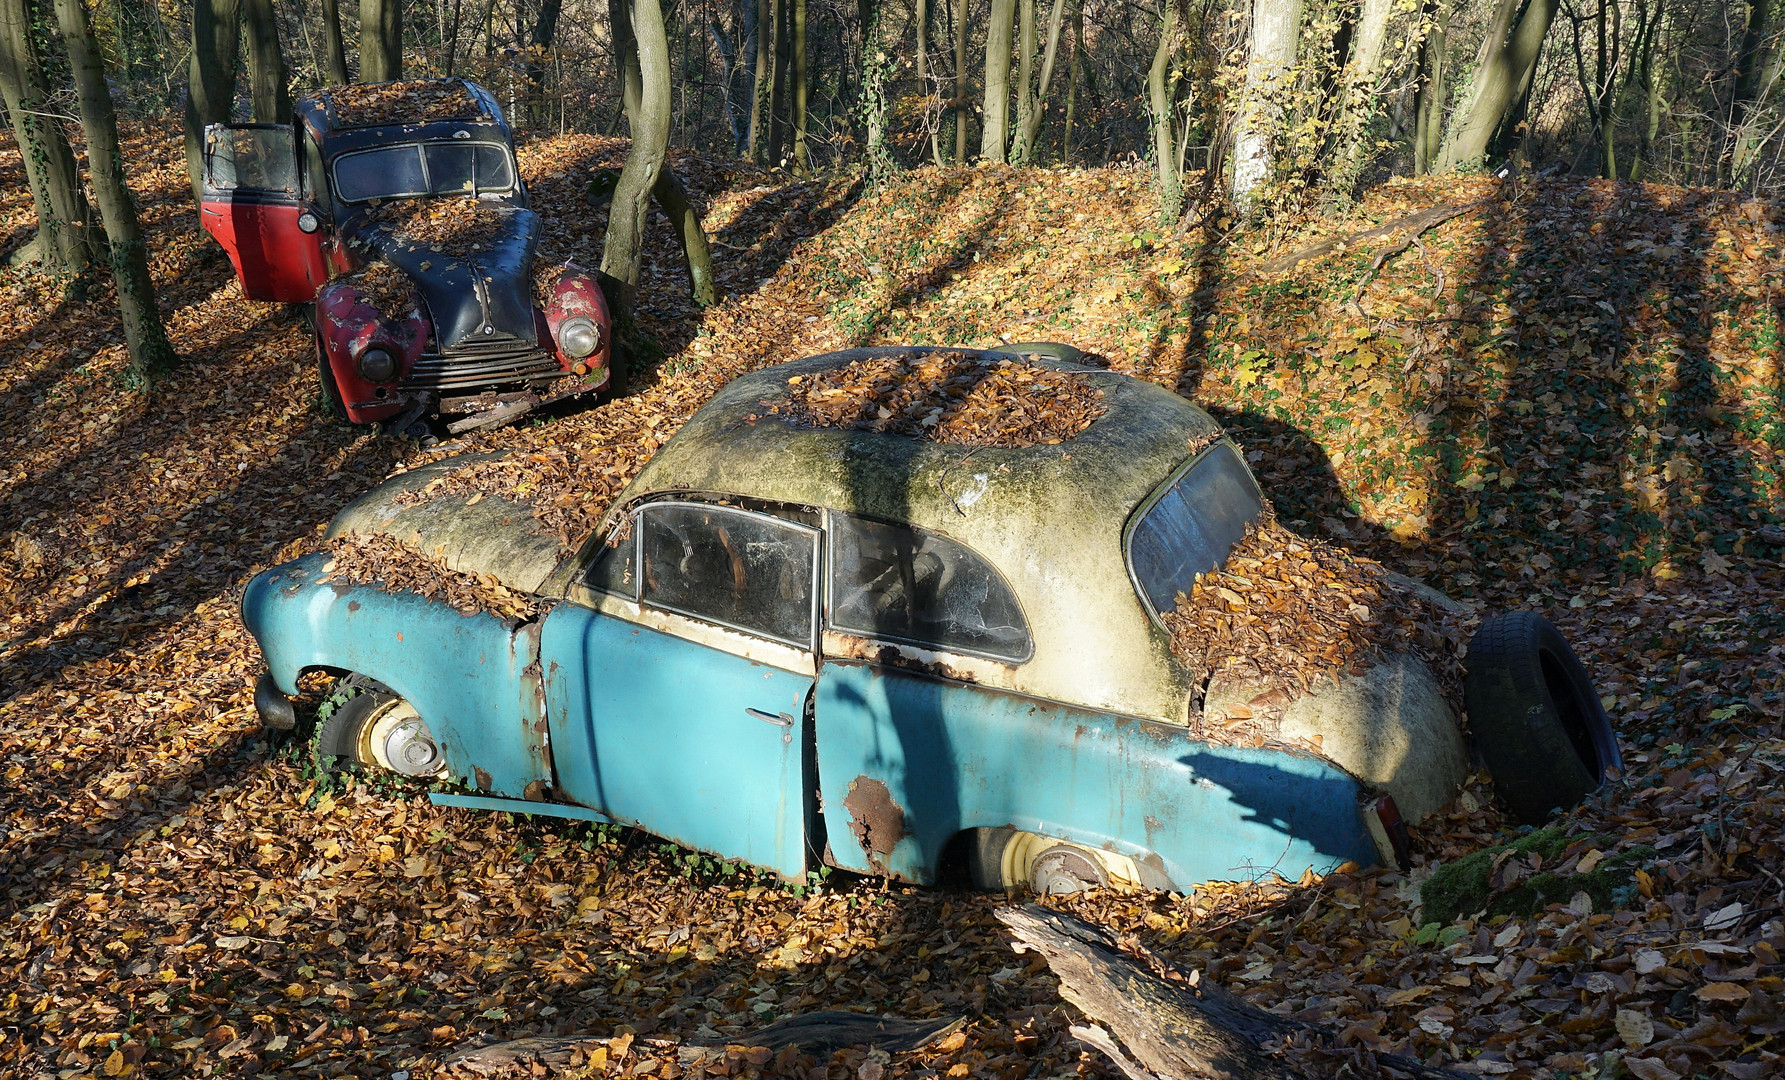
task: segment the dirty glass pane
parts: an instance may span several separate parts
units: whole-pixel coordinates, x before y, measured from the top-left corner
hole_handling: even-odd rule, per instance
[[[758,514],[723,508],[680,504],[649,507],[640,515],[643,545],[643,603],[802,646],[811,645],[816,532]]]
[[[362,201],[373,198],[386,198],[426,194],[428,189],[423,169],[420,144],[403,144],[344,154],[335,159],[333,166],[336,193],[341,200],[349,202]]]
[[[1022,611],[1002,578],[990,564],[964,546],[920,529],[834,514],[831,519],[831,625],[838,630],[884,640],[906,642],[941,650],[974,653],[1016,660],[1026,659],[1032,649]]]
[[[1129,557],[1137,587],[1156,614],[1174,609],[1176,594],[1190,590],[1197,574],[1216,569],[1225,561],[1231,549],[1262,511],[1262,496],[1237,450],[1230,443],[1218,443],[1177,479],[1139,521],[1131,534]]]
[[[491,144],[440,141],[425,143],[430,191],[436,194],[466,194],[509,190],[512,181],[508,155],[503,147]]]
[[[637,595],[635,568],[637,546],[634,522],[629,519],[619,527],[597,554],[585,578],[586,584],[593,589],[635,599]]]
[[[215,190],[256,189],[296,193],[297,187],[296,167],[292,128],[283,127],[223,129],[214,133],[207,161],[210,185]]]

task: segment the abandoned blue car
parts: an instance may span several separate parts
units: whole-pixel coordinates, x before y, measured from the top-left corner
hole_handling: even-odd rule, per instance
[[[321,669],[345,680],[322,727],[323,750],[373,766],[464,785],[436,803],[629,824],[688,847],[797,878],[822,865],[918,883],[952,880],[1057,893],[1106,884],[1182,890],[1195,883],[1405,858],[1405,831],[1449,803],[1472,769],[1464,730],[1425,663],[1405,654],[1315,688],[1283,713],[1283,740],[1240,746],[1195,736],[1198,712],[1234,695],[1174,657],[1162,615],[1200,573],[1219,567],[1265,504],[1243,456],[1202,409],[1154,384],[1051,356],[1031,360],[1101,390],[1103,413],[1076,436],[1053,445],[965,447],[907,435],[792,424],[764,408],[800,378],[899,350],[860,348],[740,376],[690,419],[616,499],[599,531],[569,556],[518,501],[416,496],[467,459],[448,459],[395,477],[341,513],[332,530],[387,533],[553,605],[519,623],[402,593],[326,579],[327,554],[311,555],[256,576],[243,597],[244,618],[269,664],[256,698],[269,724],[289,727],[300,674]],[[1482,746],[1487,762],[1548,759],[1538,811],[1575,801],[1617,765],[1617,747],[1572,654],[1540,619],[1483,666],[1530,706],[1492,731],[1515,757]]]

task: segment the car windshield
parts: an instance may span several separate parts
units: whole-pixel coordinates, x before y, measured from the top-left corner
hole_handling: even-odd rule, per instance
[[[1174,609],[1178,593],[1190,591],[1197,575],[1221,567],[1233,546],[1263,511],[1262,495],[1234,445],[1220,441],[1180,471],[1143,510],[1128,534],[1128,561],[1138,593],[1155,617]]]
[[[513,189],[514,177],[510,150],[501,143],[450,139],[390,145],[340,154],[333,163],[333,176],[337,195],[343,202],[359,202],[374,199],[435,195],[505,193]]]

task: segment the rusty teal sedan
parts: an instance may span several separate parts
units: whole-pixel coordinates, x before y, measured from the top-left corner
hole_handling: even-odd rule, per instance
[[[763,409],[794,380],[889,351],[863,348],[740,376],[690,419],[628,486],[581,549],[567,555],[522,505],[499,498],[415,498],[465,459],[449,459],[396,477],[346,509],[333,531],[386,532],[550,603],[543,615],[518,621],[461,612],[419,595],[328,580],[320,553],[264,572],[245,591],[243,614],[268,663],[256,699],[269,723],[289,726],[299,675],[320,669],[341,678],[320,725],[321,752],[462,787],[430,796],[438,804],[619,823],[794,879],[825,866],[923,884],[954,880],[1056,893],[1109,884],[1180,890],[1202,881],[1327,872],[1344,863],[1404,859],[1406,832],[1450,802],[1472,769],[1464,731],[1425,664],[1405,654],[1313,689],[1284,719],[1304,737],[1244,746],[1195,737],[1193,720],[1224,692],[1173,654],[1162,614],[1199,574],[1218,567],[1266,504],[1242,454],[1201,408],[1145,381],[1051,357],[1032,360],[1101,390],[1103,415],[1058,445],[967,447],[903,435],[795,425]],[[1595,788],[1616,759],[1595,698],[1553,680],[1533,687],[1555,719],[1538,737],[1561,737]]]

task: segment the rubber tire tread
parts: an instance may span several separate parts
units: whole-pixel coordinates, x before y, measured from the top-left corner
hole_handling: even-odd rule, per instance
[[[347,676],[338,681],[318,710],[319,720],[312,748],[313,758],[318,767],[334,772],[341,771],[348,762],[372,767],[375,762],[361,762],[358,757],[358,737],[360,729],[378,707],[396,696],[380,683],[356,674]]]
[[[1573,806],[1602,785],[1608,768],[1622,768],[1615,737],[1587,674],[1559,631],[1538,613],[1517,610],[1488,617],[1471,640],[1465,662],[1464,697],[1470,725],[1478,749],[1491,774],[1496,791],[1519,822],[1536,825],[1548,819],[1554,810]],[[1563,716],[1566,709],[1578,719],[1573,737]],[[1551,660],[1551,677],[1545,678],[1544,656]],[[1568,700],[1557,701],[1558,684]]]
[[[965,840],[962,853],[968,884],[973,891],[989,893],[1004,893],[1010,888],[1002,879],[1002,859],[1004,851],[1017,830],[1010,827],[974,829]]]

